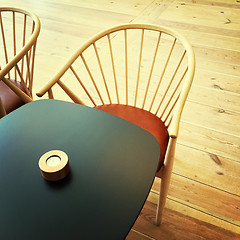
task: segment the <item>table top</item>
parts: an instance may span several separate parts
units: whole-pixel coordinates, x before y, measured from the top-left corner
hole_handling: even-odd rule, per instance
[[[0,239],[13,240],[20,239],[29,240],[98,239],[124,239],[130,230],[142,208],[152,185],[160,154],[159,144],[155,138],[148,132],[120,118],[98,110],[77,104],[54,100],[39,100],[27,104],[6,116],[0,120],[0,215]],[[62,150],[68,155],[71,171],[66,178],[57,182],[49,182],[43,179],[38,164],[39,158],[46,152],[52,150]]]

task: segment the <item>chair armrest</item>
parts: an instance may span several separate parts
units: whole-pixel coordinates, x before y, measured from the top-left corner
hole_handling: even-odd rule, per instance
[[[36,94],[38,97],[41,97],[49,91],[61,78],[69,68],[76,58],[71,57],[61,68],[55,75],[52,79],[47,82],[45,86],[40,89]]]

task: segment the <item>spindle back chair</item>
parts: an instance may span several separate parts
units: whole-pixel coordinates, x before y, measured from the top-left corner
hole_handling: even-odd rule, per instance
[[[74,103],[85,104],[121,117],[134,123],[152,132],[154,132],[155,125],[158,133],[153,133],[159,141],[162,153],[157,171],[157,176],[161,177],[161,191],[156,218],[156,223],[160,224],[162,217],[162,212],[166,199],[173,163],[176,141],[178,133],[180,118],[193,78],[195,69],[195,60],[194,53],[191,46],[185,38],[177,32],[171,29],[154,25],[144,24],[124,24],[104,31],[95,36],[85,43],[67,62],[47,84],[36,94],[40,97],[48,92],[48,98],[68,99],[61,93],[65,93]],[[55,87],[60,85],[60,89]]]
[[[21,105],[28,102],[32,101],[33,74],[34,70],[34,62],[37,39],[40,31],[40,22],[38,17],[34,13],[18,8],[4,7],[0,7],[0,64],[0,117],[12,111]]]

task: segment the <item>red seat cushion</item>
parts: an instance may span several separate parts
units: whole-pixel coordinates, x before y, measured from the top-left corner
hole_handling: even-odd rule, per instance
[[[25,104],[25,102],[24,102],[2,81],[0,81],[0,97],[2,101],[2,103],[5,109],[7,114],[21,106]],[[25,92],[25,91],[24,87],[22,83],[14,80],[10,80],[12,83]]]
[[[104,105],[96,106],[95,108],[109,113],[117,116],[135,124],[136,125],[146,130],[152,134],[156,138],[160,145],[161,150],[159,163],[157,171],[160,169],[163,163],[168,143],[169,135],[167,129],[161,119],[149,112],[132,106],[123,105],[119,104],[110,104],[108,105]]]

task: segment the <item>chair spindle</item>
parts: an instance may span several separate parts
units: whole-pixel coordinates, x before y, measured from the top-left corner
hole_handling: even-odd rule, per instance
[[[93,84],[102,103],[103,105],[104,103],[104,102],[99,90],[95,81],[89,68],[89,66],[88,66],[86,61],[82,54],[80,56],[88,73]]]
[[[3,43],[5,58],[6,64],[8,64],[8,58],[7,49],[5,36],[4,32],[4,28],[2,19],[2,15],[0,11],[0,20],[1,30]],[[10,80],[10,72],[8,72],[8,77]]]
[[[159,104],[157,109],[155,113],[156,116],[158,112],[169,90],[171,85],[172,85],[174,79],[178,71],[181,64],[186,53],[186,52],[185,50],[174,72],[170,81],[169,82],[167,87],[165,91],[164,92],[164,96],[163,94],[162,99]],[[179,85],[177,85],[176,88],[177,89]],[[179,83],[180,85],[180,83],[182,79],[181,79]],[[171,97],[170,100],[168,101],[171,101]],[[161,115],[160,119],[162,117]]]
[[[110,36],[109,34],[107,35],[109,47],[111,60],[113,72],[114,81],[115,85],[115,89],[117,98],[118,105],[120,103],[119,98],[118,88],[116,76],[116,72],[115,67],[113,55],[112,45],[111,42]]]
[[[143,43],[144,37],[144,29],[142,29],[141,41],[140,45],[139,62],[138,68],[137,79],[136,85],[135,98],[134,105],[136,108],[137,99],[139,84],[140,73],[142,58]]]
[[[19,68],[17,64],[15,66],[17,72],[20,77],[21,82],[24,87],[26,93],[30,96],[30,93],[24,81],[24,79]]]
[[[54,99],[54,97],[53,93],[52,88],[49,88],[48,93],[49,100],[50,99]]]
[[[153,97],[150,107],[149,111],[151,111],[153,105],[155,101],[160,86],[164,75],[169,62],[171,56],[175,45],[176,43],[176,38],[175,38],[172,45],[168,55],[167,60],[165,63],[165,65],[159,81]]]
[[[93,43],[94,50],[97,58],[98,64],[103,80],[104,84],[107,94],[110,104],[112,103],[111,97],[109,91],[106,80],[102,65],[100,59],[98,51],[95,43]]]
[[[170,103],[174,97],[174,96],[182,82],[187,72],[188,68],[186,68],[179,81],[170,97],[170,98],[161,114],[160,118],[162,119],[163,116]],[[167,116],[164,121],[165,122],[172,111],[180,95],[180,92],[179,92],[177,97],[176,98],[176,99],[168,113]]]
[[[76,78],[83,89],[91,101],[94,105],[95,107],[96,105],[96,104],[92,97],[91,98],[91,94],[90,94],[85,86],[78,75],[74,69],[72,65],[71,64],[70,69]]]
[[[153,60],[151,67],[149,76],[146,89],[143,102],[142,106],[142,110],[144,108],[148,92],[149,88],[152,75],[155,63],[158,50],[161,37],[161,32],[159,32],[159,34],[155,50]]]
[[[14,51],[13,53],[15,57],[16,55],[16,23],[15,16],[15,12],[12,12],[13,16],[12,15],[13,19],[13,51]],[[14,70],[15,78],[13,79],[17,80],[17,74],[16,65],[15,67],[15,72]]]
[[[26,39],[26,28],[27,20],[27,16],[28,15],[24,14],[24,18],[23,31],[23,36],[22,47],[24,47]],[[22,58],[22,62],[21,71],[23,74],[24,64],[24,58]]]
[[[128,54],[127,43],[127,31],[128,30],[124,29],[124,38],[125,54],[125,70],[126,86],[126,105],[128,105],[128,57],[127,52]]]

